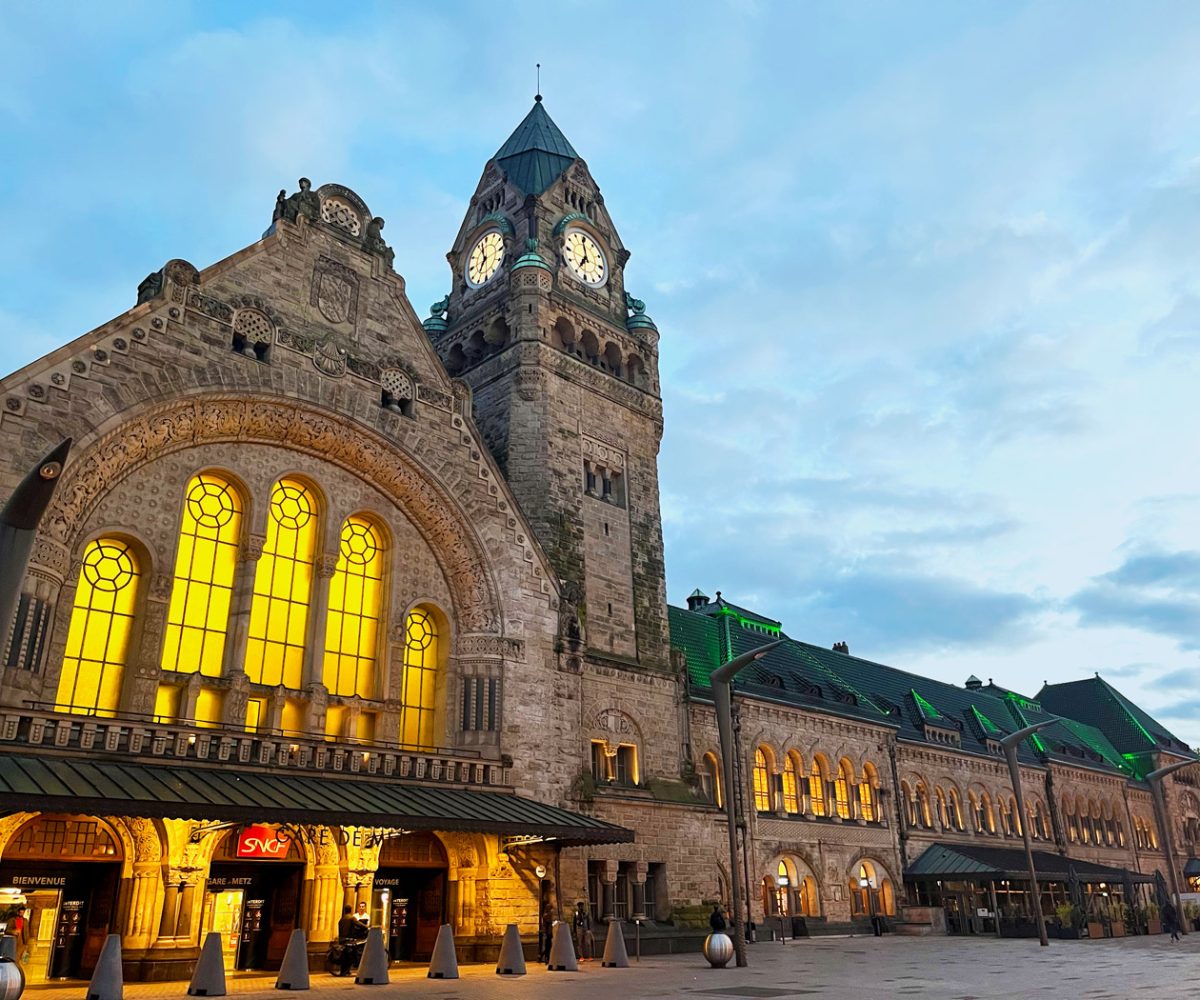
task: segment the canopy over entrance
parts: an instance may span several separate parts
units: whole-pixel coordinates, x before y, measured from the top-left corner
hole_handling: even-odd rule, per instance
[[[905,878],[910,880],[929,879],[960,880],[1028,880],[1028,865],[1024,851],[1011,848],[983,847],[934,843],[905,870]],[[1033,851],[1035,870],[1040,880],[1053,881],[1105,882],[1112,884],[1154,882],[1153,876],[1041,851]]]
[[[20,811],[66,812],[129,817],[395,827],[416,830],[468,831],[551,839],[570,844],[630,843],[635,838],[632,830],[510,793],[346,777],[336,779],[189,764],[185,767],[63,757],[0,754],[0,813]]]

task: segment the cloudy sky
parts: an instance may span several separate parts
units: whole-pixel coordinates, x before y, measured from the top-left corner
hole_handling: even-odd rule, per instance
[[[0,369],[11,370],[130,307],[140,278],[177,255],[202,267],[254,241],[269,223],[275,193],[302,174],[351,186],[382,216],[420,314],[450,286],[444,258],[485,162],[529,108],[539,59],[547,109],[591,166],[632,257],[626,277],[660,327],[667,426],[661,466],[670,599],[679,604],[695,586],[781,618],[789,634],[960,683],[971,673],[1032,695],[1043,683],[1102,673],[1194,745],[1200,744],[1200,483],[1196,446],[1200,335],[1200,10],[1191,3],[730,3],[206,4],[7,4],[0,36],[0,143],[6,223],[0,231]]]

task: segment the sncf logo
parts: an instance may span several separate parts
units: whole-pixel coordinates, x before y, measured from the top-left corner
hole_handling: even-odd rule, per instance
[[[282,859],[287,856],[290,846],[290,839],[281,832],[262,825],[254,825],[243,828],[239,836],[236,855],[243,858]]]

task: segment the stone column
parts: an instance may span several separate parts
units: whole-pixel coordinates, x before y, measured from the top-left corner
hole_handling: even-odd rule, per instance
[[[645,885],[647,877],[648,867],[647,862],[640,861],[635,864],[632,881],[633,904],[632,917],[638,919],[645,919],[649,916],[653,920],[654,914],[647,915],[645,911]]]
[[[183,886],[180,897],[179,917],[175,932],[177,937],[190,937],[192,932],[193,918],[197,916],[194,912],[198,904],[196,891],[197,887],[194,883],[188,882]]]
[[[122,934],[122,947],[130,950],[148,948],[155,936],[155,927],[158,911],[155,905],[160,881],[161,863],[152,861],[135,861],[133,866],[126,926]]]
[[[323,684],[323,671],[330,582],[335,572],[338,555],[337,551],[319,555],[314,564],[314,577],[310,605],[310,617],[304,669],[304,684]]]
[[[253,599],[254,585],[258,562],[262,558],[265,536],[250,534],[239,552],[239,559],[233,589],[222,673],[227,677],[244,671],[247,643]]]
[[[601,919],[606,921],[612,919],[614,915],[615,887],[619,865],[618,861],[606,861],[602,873],[602,898]]]
[[[309,942],[327,942],[334,939],[342,907],[347,904],[341,891],[339,866],[335,863],[316,864],[312,886],[312,900],[309,924]]]
[[[165,887],[158,938],[174,937],[176,933],[176,926],[180,894],[179,884],[168,883]]]

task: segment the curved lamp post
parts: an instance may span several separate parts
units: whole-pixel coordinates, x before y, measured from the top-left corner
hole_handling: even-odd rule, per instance
[[[1029,819],[1026,813],[1017,757],[1017,749],[1021,741],[1041,729],[1059,720],[1053,719],[1027,726],[1002,738],[1000,742],[1006,756],[1018,812],[1030,878],[1032,903],[1038,928],[1040,945],[1048,947],[1048,936],[1041,904],[1040,889],[1037,878],[1029,829]]]
[[[737,853],[734,785],[731,683],[737,673],[752,662],[762,658],[766,653],[782,644],[784,640],[778,640],[751,650],[720,666],[710,675],[710,683],[713,691],[722,756],[722,767],[725,791],[724,796],[728,831],[730,858],[730,879],[733,908],[735,964],[738,968],[747,966],[744,918],[740,889],[740,876]]]
[[[1157,821],[1162,834],[1163,846],[1166,853],[1166,863],[1177,916],[1177,926],[1185,934],[1180,888],[1175,863],[1175,854],[1171,827],[1168,821],[1162,789],[1162,779],[1173,772],[1197,763],[1195,760],[1184,760],[1160,768],[1146,775],[1146,779],[1151,789],[1152,799]]]

